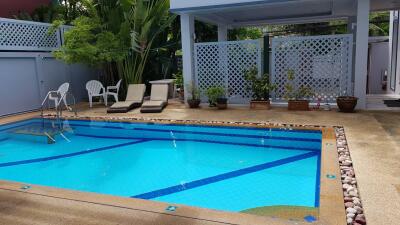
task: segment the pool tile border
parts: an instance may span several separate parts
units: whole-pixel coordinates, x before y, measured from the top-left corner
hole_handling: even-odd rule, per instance
[[[155,118],[130,118],[110,116],[110,117],[99,116],[95,117],[83,116],[64,116],[63,118],[72,120],[105,121],[130,122],[155,123],[166,124],[195,124],[202,125],[229,126],[263,128],[263,127],[285,129],[317,130],[322,131],[323,136],[320,178],[321,181],[320,196],[319,220],[313,224],[346,224],[347,215],[345,210],[352,211],[346,209],[351,207],[345,206],[345,197],[349,194],[347,190],[343,190],[344,181],[347,175],[346,172],[351,171],[350,174],[355,174],[352,164],[348,166],[345,159],[344,163],[337,158],[341,156],[344,150],[349,154],[343,154],[351,160],[350,153],[347,144],[343,127],[334,126],[312,125],[278,123],[262,122],[229,122],[217,121],[195,120],[153,119]],[[362,224],[359,215],[359,219],[355,218],[352,222],[347,224],[357,225]],[[357,183],[354,175],[351,184],[356,190]],[[334,177],[339,177],[342,179],[331,179],[326,176],[330,173]],[[51,119],[55,117],[50,114],[45,117]],[[361,200],[360,203],[356,202],[362,209]],[[337,185],[341,186],[338,190]],[[330,151],[334,149],[336,151]]]
[[[239,122],[223,121],[201,120],[183,120],[167,119],[145,118],[125,118],[110,116],[94,117],[66,116],[65,119],[78,120],[110,121],[127,122],[142,122],[166,124],[180,124],[178,125],[192,124],[210,126],[223,126],[267,128],[290,129],[298,129],[314,131],[322,131],[323,136],[321,157],[320,180],[320,185],[319,189],[320,193],[319,206],[320,204],[319,222],[326,224],[347,224],[347,216],[344,199],[344,194],[342,191],[342,179],[329,179],[326,174],[332,174],[336,177],[340,177],[341,171],[338,158],[338,154],[340,143],[336,134],[338,129],[342,129],[343,127],[335,126],[314,125],[302,124],[273,123],[269,122]],[[333,152],[329,151],[331,148],[338,151]],[[48,118],[54,118],[51,114]],[[344,129],[343,130],[343,135],[345,138]]]

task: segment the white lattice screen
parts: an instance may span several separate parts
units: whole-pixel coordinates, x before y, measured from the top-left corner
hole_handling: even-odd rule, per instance
[[[247,104],[251,97],[251,93],[247,89],[247,84],[244,75],[245,71],[253,67],[257,67],[261,72],[261,45],[259,41],[255,40],[248,41],[219,42],[205,43],[195,43],[195,53],[194,57],[195,63],[195,79],[197,86],[201,91],[203,101],[208,100],[205,96],[206,91],[209,87],[216,86],[224,86],[229,93],[229,103],[238,104]]]
[[[60,35],[58,31],[53,34],[48,34],[48,31],[51,26],[51,24],[40,23],[27,21],[15,20],[0,18],[0,50],[31,50],[50,51],[60,46],[61,42]]]
[[[296,87],[307,86],[311,88],[315,96],[309,100],[316,100],[319,96],[325,101],[334,102],[337,96],[346,94],[349,95],[353,94],[352,75],[352,35],[348,34],[344,35],[335,35],[321,36],[299,37],[272,38],[272,68],[271,81],[277,85],[277,89],[272,95],[273,100],[278,101],[282,101],[285,93],[285,85],[287,82],[287,74],[288,70],[294,70],[296,79],[294,81]]]

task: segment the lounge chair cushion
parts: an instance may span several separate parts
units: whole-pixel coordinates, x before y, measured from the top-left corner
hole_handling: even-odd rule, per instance
[[[153,84],[152,86],[150,100],[153,101],[163,101],[167,102],[168,100],[168,91],[169,89],[168,85],[158,84]]]
[[[159,101],[152,100],[148,101],[142,104],[142,107],[146,108],[151,107],[164,107],[167,103],[164,101]]]
[[[133,104],[139,104],[143,102],[139,101],[141,102],[137,101],[119,101],[121,102],[117,102],[113,104],[110,108],[127,108],[131,106]]]
[[[126,96],[126,101],[130,101],[141,102],[143,101],[144,94],[146,89],[145,84],[130,84],[128,87],[127,98]]]
[[[142,113],[157,113],[161,112],[168,103],[168,85],[158,85],[154,84],[153,83],[151,92],[150,101],[143,103],[141,110]]]
[[[145,85],[143,84],[132,84],[128,86],[128,90],[127,94],[126,101],[122,101],[114,103],[107,111],[109,113],[125,113],[129,111],[134,108],[140,107],[143,101],[143,99],[145,91]]]

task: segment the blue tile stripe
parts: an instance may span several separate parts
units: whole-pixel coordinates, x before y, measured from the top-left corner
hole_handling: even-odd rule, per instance
[[[319,207],[320,203],[320,183],[321,165],[321,151],[318,155],[317,164],[316,176],[315,193],[315,201],[314,205],[315,207]]]
[[[209,132],[191,131],[171,130],[156,129],[144,128],[134,128],[134,130],[160,132],[171,133],[169,132],[178,133],[189,134],[202,135],[223,136],[230,137],[251,138],[260,138],[267,139],[282,140],[299,141],[314,142],[321,143],[321,139],[313,138],[305,138],[285,137],[270,136],[262,135],[255,135],[235,134],[229,134],[223,133]]]
[[[250,167],[245,168],[238,170],[222,174],[186,183],[183,185],[177,185],[157,190],[137,195],[130,197],[134,198],[147,199],[152,199],[163,196],[191,189],[225,180],[245,175],[263,170],[270,168],[275,167],[297,161],[313,157],[318,155],[318,153],[314,152],[307,153],[270,162]]]
[[[14,129],[21,127],[33,125],[34,124],[39,122],[30,122],[21,124],[17,123],[8,124],[7,123],[7,128],[0,129],[0,132],[2,132]],[[11,125],[15,125],[14,126],[8,127],[9,126]],[[0,126],[1,127],[6,125],[4,125]],[[20,125],[17,125],[18,124]]]
[[[191,141],[196,142],[211,143],[220,144],[235,145],[242,146],[255,147],[268,148],[272,148],[288,150],[309,151],[320,151],[320,148],[311,148],[286,146],[264,145],[260,144],[240,143],[222,141],[208,140],[195,139],[183,138],[174,138],[176,139],[170,138],[140,138],[142,139],[150,141],[154,140],[165,141]],[[125,137],[120,137],[106,136],[98,135],[80,134],[76,134],[74,135],[79,136],[93,138],[115,139],[122,139],[120,140],[127,139],[125,140],[133,139],[135,138]]]
[[[148,131],[156,132],[171,133],[169,132],[178,133],[188,134],[203,135],[215,136],[230,137],[251,138],[267,139],[280,140],[295,141],[312,142],[321,143],[321,139],[317,138],[306,138],[284,137],[265,136],[261,135],[255,135],[233,134],[229,134],[210,132],[187,131],[175,130],[154,129],[148,128],[136,128],[138,127],[132,128],[117,127],[109,126],[91,125],[79,124],[70,124],[70,126],[74,127],[88,127],[103,128],[112,129],[127,130]]]
[[[12,162],[0,163],[0,167],[7,167],[19,165],[35,163],[48,161],[65,158],[73,157],[75,156],[87,154],[97,152],[109,150],[117,148],[131,145],[145,142],[148,140],[144,140],[140,139],[142,140],[133,141],[125,143],[109,146],[97,148],[89,150],[82,151],[71,153],[66,154],[47,157],[33,159],[17,161]]]

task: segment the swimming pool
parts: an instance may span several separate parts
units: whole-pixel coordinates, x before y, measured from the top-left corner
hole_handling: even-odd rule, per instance
[[[65,138],[56,134],[54,144],[48,144],[48,138],[41,136],[33,136],[31,132],[43,129],[50,130],[55,122],[51,120],[33,119],[0,126],[0,179],[69,189],[143,199],[229,211],[243,211],[266,206],[294,206],[319,207],[319,190],[321,147],[322,133],[317,130],[299,130],[272,128],[229,127],[194,125],[182,125],[143,123],[105,122],[75,120],[63,121]]]

